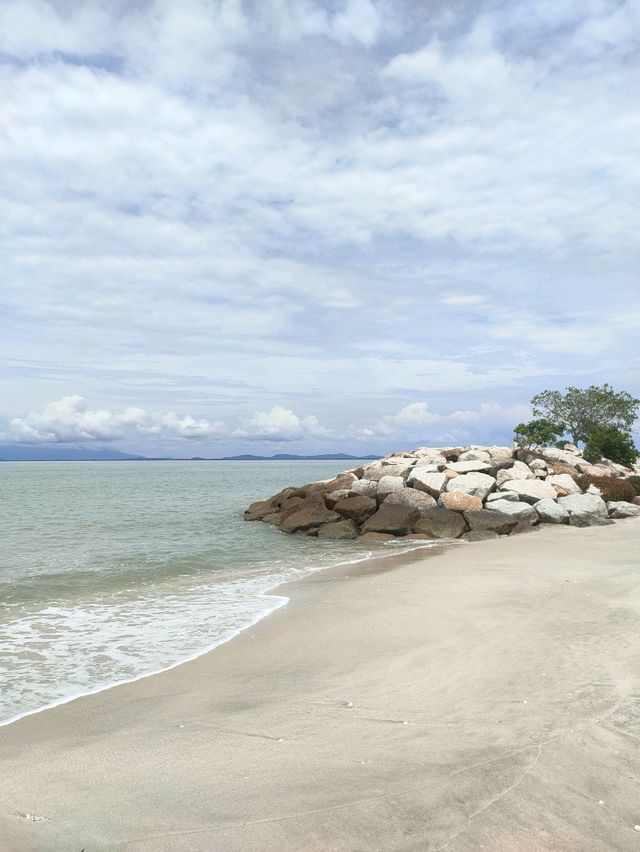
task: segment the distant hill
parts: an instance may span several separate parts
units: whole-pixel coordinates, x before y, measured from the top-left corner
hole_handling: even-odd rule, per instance
[[[0,445],[0,461],[72,461],[125,460],[144,460],[143,456],[130,454],[115,450],[97,448],[91,449],[56,446],[49,447],[30,445]]]
[[[280,461],[303,460],[312,460],[316,461],[327,460],[372,460],[379,459],[380,455],[373,455],[359,456],[342,453],[327,453],[329,454],[306,455],[284,454],[278,454],[270,456],[263,456],[246,454],[221,458],[216,460],[233,461],[250,461],[267,460]]]

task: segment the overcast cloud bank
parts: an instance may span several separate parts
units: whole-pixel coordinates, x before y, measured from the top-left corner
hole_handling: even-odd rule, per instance
[[[124,450],[178,452],[186,439],[218,454],[293,441],[301,453],[350,447],[373,453],[409,443],[506,440],[532,394],[542,388],[608,382],[639,394],[638,216],[640,113],[638,101],[640,2],[604,0],[423,3],[393,0],[214,2],[79,3],[7,0],[0,5],[1,166],[0,231],[3,255],[0,430],[13,441],[116,441]]]

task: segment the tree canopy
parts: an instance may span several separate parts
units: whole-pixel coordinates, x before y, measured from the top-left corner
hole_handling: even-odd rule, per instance
[[[571,436],[574,443],[587,441],[589,435],[599,429],[612,427],[629,433],[637,417],[640,401],[625,391],[616,391],[606,383],[601,386],[592,385],[585,389],[568,387],[565,392],[546,390],[534,396],[531,401],[534,416],[559,424],[563,424],[564,431]]]

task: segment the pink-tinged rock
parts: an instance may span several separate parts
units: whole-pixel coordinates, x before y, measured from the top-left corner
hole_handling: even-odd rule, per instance
[[[473,510],[482,508],[482,500],[478,497],[462,492],[451,492],[447,491],[442,493],[438,500],[438,505],[443,508],[459,512]]]

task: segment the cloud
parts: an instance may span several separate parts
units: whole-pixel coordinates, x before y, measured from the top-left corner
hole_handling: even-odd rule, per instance
[[[160,414],[131,407],[119,413],[101,409],[91,409],[82,396],[72,395],[46,405],[42,411],[29,413],[25,418],[11,418],[6,432],[1,435],[3,439],[18,443],[34,444],[48,443],[108,442],[124,438],[128,430],[134,430],[146,436],[161,437],[167,439],[199,439],[216,437],[224,432],[222,425],[205,419],[197,419],[190,415],[179,416],[172,412]]]
[[[236,424],[254,410],[331,411],[333,435],[343,435],[356,420],[377,431],[386,411],[429,398],[428,412],[477,411],[490,400],[519,406],[541,387],[609,381],[640,395],[637,364],[638,156],[640,117],[635,90],[638,2],[520,0],[425,4],[418,15],[414,0],[205,0],[81,3],[53,0],[4,0],[0,5],[1,162],[0,243],[3,259],[1,360],[4,366],[0,416],[26,435],[47,431],[18,414],[38,408],[36,401],[80,394],[100,411],[199,412],[193,423],[143,418],[138,428],[109,419],[89,427],[133,441],[154,435],[157,448],[183,431],[207,439],[207,425],[225,421],[229,444],[269,433],[268,425]],[[312,449],[326,439],[318,430],[282,425]],[[410,428],[390,419],[388,429]]]
[[[274,442],[284,442],[300,440],[308,436],[323,437],[330,435],[330,431],[320,425],[317,417],[310,415],[301,418],[285,407],[277,405],[267,412],[258,412],[246,420],[242,428],[236,430],[233,435],[238,438]]]

